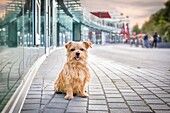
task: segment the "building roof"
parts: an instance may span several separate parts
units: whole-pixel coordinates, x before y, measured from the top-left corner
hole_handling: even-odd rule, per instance
[[[110,12],[92,12],[90,13],[100,18],[111,18],[110,14],[108,13]]]

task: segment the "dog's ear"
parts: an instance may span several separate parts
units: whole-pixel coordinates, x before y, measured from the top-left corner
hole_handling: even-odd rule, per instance
[[[69,42],[65,44],[65,47],[66,49],[71,45],[72,41],[69,41]]]
[[[92,48],[92,43],[88,41],[83,41],[83,45],[84,43],[87,49],[90,48],[88,47]]]

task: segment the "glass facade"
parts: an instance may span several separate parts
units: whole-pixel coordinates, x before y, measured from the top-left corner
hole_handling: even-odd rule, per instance
[[[72,40],[72,36],[73,26],[73,21],[71,17],[66,14],[61,10],[59,10],[58,14],[59,12],[58,19],[59,17],[58,22],[59,28],[58,26],[59,38],[59,45],[62,45],[71,40]]]
[[[3,7],[4,8],[0,10],[1,15],[0,20],[0,111],[3,111],[2,110],[21,82],[30,68],[38,58],[44,54],[44,37],[40,37],[40,29],[43,29],[43,26],[41,26],[40,22],[41,14],[40,16],[41,11],[40,10],[41,8],[39,3],[35,8],[34,3],[39,1],[23,0],[22,2],[21,0],[9,1],[5,0],[7,1],[0,1],[1,7]],[[35,16],[37,21],[35,26],[34,24],[35,20]]]

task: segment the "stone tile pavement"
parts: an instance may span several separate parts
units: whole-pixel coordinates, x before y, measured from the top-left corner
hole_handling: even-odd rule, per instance
[[[65,94],[54,94],[53,87],[54,80],[56,79],[65,61],[65,52],[63,48],[54,52],[50,55],[48,57],[41,66],[38,71],[35,77],[28,93],[22,109],[20,113],[70,113],[68,112],[77,113],[170,113],[170,80],[169,82],[170,75],[166,74],[167,75],[162,75],[161,71],[157,70],[152,70],[133,68],[124,64],[112,62],[100,58],[89,54],[89,64],[91,72],[92,78],[89,86],[88,87],[88,91],[90,96],[87,98],[82,98],[74,95],[74,99],[70,101],[64,99]]]

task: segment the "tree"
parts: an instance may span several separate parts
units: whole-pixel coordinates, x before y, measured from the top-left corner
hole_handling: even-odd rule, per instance
[[[143,24],[142,29],[143,32],[148,34],[151,35],[156,31],[157,31],[159,35],[163,38],[163,41],[167,41],[170,42],[170,0],[168,0],[165,4],[165,8],[160,9],[159,11],[154,14],[151,15],[148,21],[147,21]]]
[[[134,33],[139,34],[141,31],[138,24],[137,24],[133,26],[132,31],[132,32],[136,32]]]

